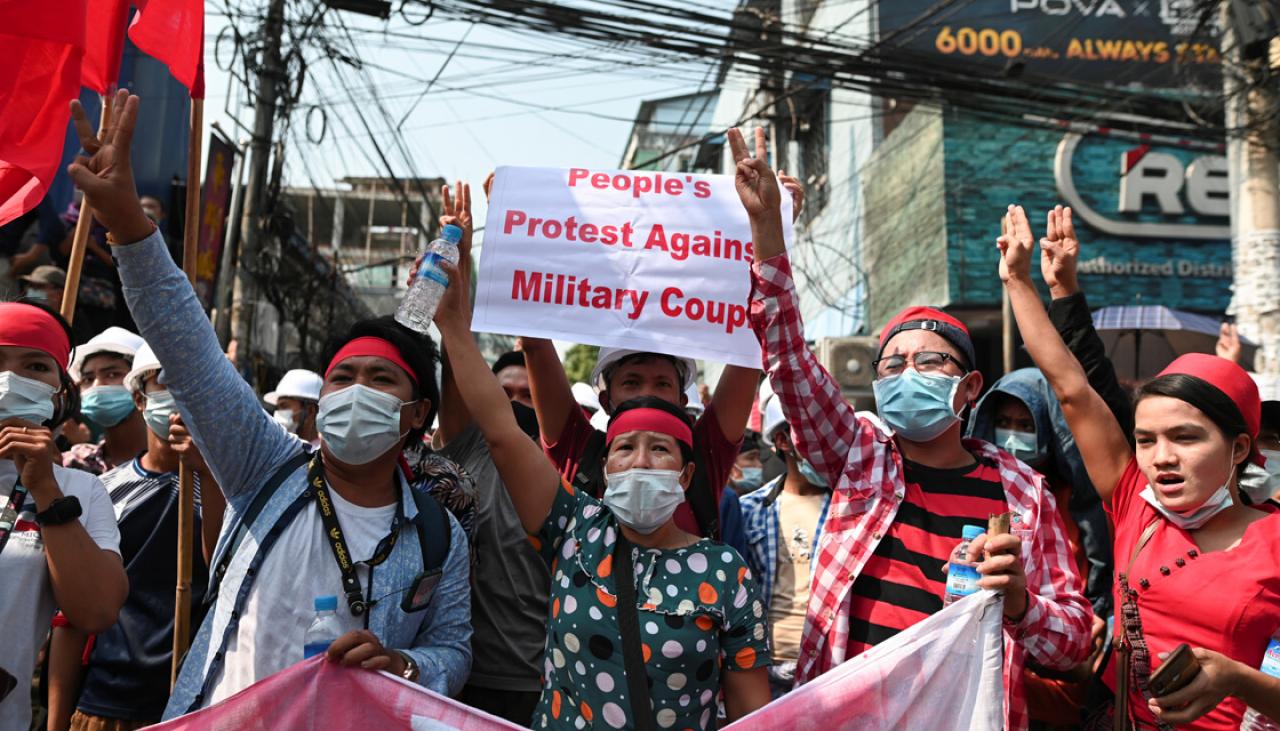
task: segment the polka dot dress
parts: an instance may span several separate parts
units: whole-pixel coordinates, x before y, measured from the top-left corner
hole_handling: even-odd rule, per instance
[[[656,725],[661,729],[714,728],[722,664],[727,669],[750,669],[770,665],[765,612],[754,581],[743,559],[730,547],[705,539],[689,547],[674,550],[636,549],[633,554],[641,640]],[[531,538],[551,567],[552,589],[542,697],[533,721],[534,729],[633,729],[623,654],[612,563],[618,525],[611,513],[597,500],[563,484],[540,534]]]

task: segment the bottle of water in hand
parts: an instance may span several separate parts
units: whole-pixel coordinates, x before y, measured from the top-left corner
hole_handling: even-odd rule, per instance
[[[324,653],[335,640],[344,633],[336,615],[337,601],[336,596],[327,595],[314,598],[315,618],[304,635],[304,659]]]
[[[448,276],[438,263],[443,260],[457,266],[460,256],[458,245],[463,233],[460,227],[453,225],[445,225],[442,230],[441,237],[431,242],[425,250],[416,277],[394,316],[399,323],[419,333],[427,333],[439,303],[449,283]]]
[[[1270,676],[1280,678],[1280,631],[1270,641],[1264,655],[1260,670]],[[1250,707],[1246,711],[1240,727],[1241,731],[1276,731],[1280,728],[1280,724],[1269,719]]]
[[[979,590],[978,582],[981,577],[976,568],[976,564],[968,562],[967,553],[970,543],[986,531],[981,527],[974,525],[965,525],[962,531],[962,542],[953,553],[948,565],[946,587],[943,602],[945,607]]]

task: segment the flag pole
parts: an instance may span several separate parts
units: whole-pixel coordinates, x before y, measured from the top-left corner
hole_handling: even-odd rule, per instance
[[[181,662],[189,645],[194,521],[194,477],[190,466],[181,464],[179,476],[178,533],[177,550],[177,572],[171,679],[171,686],[176,683]],[[203,98],[191,98],[191,107],[184,224],[183,269],[192,285],[196,282],[197,271],[201,184],[199,180],[203,132]]]
[[[93,213],[92,208],[87,198],[82,198],[67,269],[63,295],[60,309],[62,317],[69,323],[73,322],[82,270],[92,223]],[[110,89],[101,97],[102,105],[98,137],[101,142],[104,138],[104,134],[111,121],[114,93],[114,89]]]

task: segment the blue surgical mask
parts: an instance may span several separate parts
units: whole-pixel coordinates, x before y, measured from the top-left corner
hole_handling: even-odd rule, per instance
[[[146,394],[146,405],[143,412],[144,420],[151,431],[162,439],[168,439],[170,428],[170,415],[176,412],[176,403],[170,391],[165,390]]]
[[[1037,436],[1036,432],[1025,432],[1007,429],[995,428],[995,445],[1028,465],[1040,460],[1040,454]]]
[[[735,482],[736,487],[745,491],[752,491],[760,488],[763,484],[763,468],[759,467],[745,467],[740,469],[743,477]]]
[[[51,420],[54,414],[53,398],[57,390],[52,386],[44,382],[16,375],[11,371],[0,372],[0,420],[13,418],[20,419],[39,425]]]
[[[23,295],[25,299],[35,302],[47,303],[49,300],[48,294],[45,290],[36,288],[30,289]]]
[[[818,487],[829,487],[829,483],[825,478],[821,476],[808,460],[802,458],[798,458],[798,468],[800,472],[809,484]]]
[[[897,435],[911,442],[928,442],[942,434],[959,421],[959,416],[951,404],[963,378],[959,376],[923,374],[910,367],[900,375],[876,380],[873,385],[878,414]]]
[[[109,385],[90,388],[81,396],[81,412],[88,419],[101,427],[112,427],[118,425],[135,411],[136,407],[132,393],[123,385]]]
[[[371,462],[399,444],[404,435],[400,430],[402,402],[393,395],[359,384],[355,384],[321,397],[318,405],[317,426],[324,444],[333,456],[347,465],[362,465]]]

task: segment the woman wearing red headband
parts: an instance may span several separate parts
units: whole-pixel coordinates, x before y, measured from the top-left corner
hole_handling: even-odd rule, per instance
[[[0,729],[27,728],[31,712],[26,686],[56,607],[61,609],[70,623],[88,633],[98,632],[112,626],[129,590],[119,551],[119,535],[110,499],[98,477],[59,466],[51,432],[77,407],[76,390],[67,373],[70,351],[70,328],[63,319],[40,306],[21,302],[0,304],[0,616],[4,623],[4,640],[0,642]]]
[[[726,545],[686,533],[672,520],[692,477],[692,431],[681,408],[652,396],[621,403],[612,415],[606,439],[606,491],[600,501],[564,483],[538,445],[519,428],[502,387],[485,364],[470,334],[469,263],[463,260],[461,270],[448,267],[451,283],[435,316],[462,401],[477,421],[526,531],[552,569],[552,590],[543,689],[533,727],[570,730],[593,725],[612,728],[714,728],[719,690],[730,721],[741,717],[769,702],[766,617],[746,561]]]
[[[1056,392],[1092,480],[1107,506],[1115,527],[1117,634],[1131,654],[1127,696],[1116,703],[1139,728],[1239,729],[1246,704],[1273,720],[1280,720],[1280,680],[1258,671],[1270,640],[1280,629],[1280,516],[1249,507],[1240,500],[1238,480],[1246,462],[1259,458],[1256,446],[1261,406],[1256,386],[1246,372],[1230,361],[1202,354],[1184,355],[1141,389],[1135,410],[1136,449],[1131,450],[1120,426],[1050,322],[1029,275],[1034,241],[1023,208],[1011,206],[998,245],[1002,254],[1000,269],[1026,347]],[[1190,645],[1201,669],[1187,686],[1156,698],[1150,689],[1151,672],[1182,642]],[[1072,236],[1069,214],[1057,209],[1049,214],[1048,243]]]

